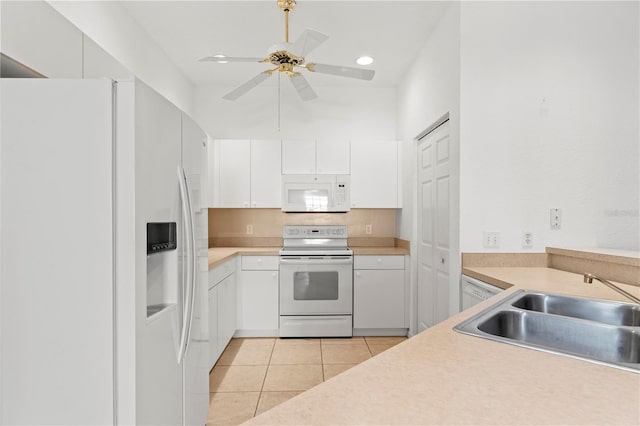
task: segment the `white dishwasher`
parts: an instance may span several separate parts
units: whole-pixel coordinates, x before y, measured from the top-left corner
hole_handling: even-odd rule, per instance
[[[461,275],[461,286],[462,310],[465,310],[497,294],[504,290],[498,287],[476,279],[466,275]]]

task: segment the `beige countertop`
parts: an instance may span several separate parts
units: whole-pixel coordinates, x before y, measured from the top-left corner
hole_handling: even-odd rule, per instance
[[[281,247],[216,247],[208,249],[208,264],[210,269],[236,256],[241,255],[270,256],[278,256]],[[409,250],[404,248],[388,246],[390,247],[383,246],[381,247],[352,247],[353,251],[355,255],[402,255],[409,254]]]
[[[592,425],[615,424],[636,425],[640,423],[640,374],[561,356],[491,341],[458,333],[452,330],[453,326],[520,288],[619,300],[623,300],[621,296],[600,284],[589,285],[582,283],[582,275],[546,268],[499,268],[468,268],[477,273],[514,286],[510,289],[441,323],[309,390],[251,420],[247,424],[333,425],[340,424],[405,424],[540,425]],[[622,285],[627,290],[640,297],[640,288]]]
[[[389,246],[371,247],[359,247],[350,247],[353,251],[355,255],[405,255],[409,254],[409,250],[404,248],[398,247]]]
[[[208,249],[208,264],[210,269],[236,256],[241,255],[268,256],[278,256],[281,247],[216,247]]]

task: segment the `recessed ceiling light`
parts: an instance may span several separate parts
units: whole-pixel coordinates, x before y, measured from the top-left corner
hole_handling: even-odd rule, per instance
[[[213,56],[213,57],[218,58],[226,58],[226,55],[221,54],[218,54]],[[228,61],[222,60],[218,60],[215,62],[225,64],[223,63],[228,63]]]
[[[356,63],[360,65],[369,65],[373,63],[373,58],[372,58],[368,56],[362,56],[356,59]]]

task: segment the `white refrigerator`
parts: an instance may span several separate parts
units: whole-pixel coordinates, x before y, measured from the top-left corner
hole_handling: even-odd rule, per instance
[[[201,173],[207,137],[188,116],[140,81],[24,79],[2,79],[0,121],[0,424],[127,425],[204,425],[208,409],[207,321],[206,300],[207,247],[207,210],[203,201]]]

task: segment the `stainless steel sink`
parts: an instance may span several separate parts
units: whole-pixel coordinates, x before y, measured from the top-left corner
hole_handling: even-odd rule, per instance
[[[512,306],[522,309],[595,321],[606,324],[615,325],[631,326],[635,327],[640,326],[640,305],[626,304],[608,301],[539,293],[531,293],[523,296],[513,302]]]
[[[519,290],[508,297],[454,327],[456,331],[496,341],[572,357],[640,373],[640,338],[639,309],[637,305]]]

